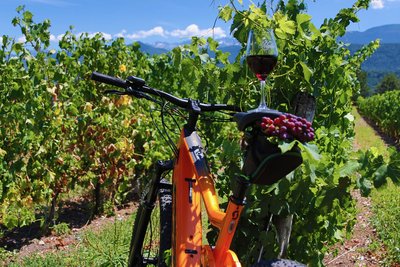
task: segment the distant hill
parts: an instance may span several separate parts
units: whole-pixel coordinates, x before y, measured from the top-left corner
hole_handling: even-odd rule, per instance
[[[344,37],[340,38],[343,42],[354,44],[366,44],[374,40],[379,39],[381,40],[381,43],[400,43],[400,24],[392,24],[376,27],[374,27],[362,32],[356,31],[350,31],[345,34]]]
[[[156,54],[161,54],[166,53],[170,50],[165,48],[155,46],[155,45],[143,43],[144,42],[138,42],[140,46],[140,50],[143,52],[147,53],[151,55]]]
[[[370,87],[375,87],[382,78],[387,74],[391,72],[396,73],[400,78],[400,24],[391,24],[372,28],[362,32],[354,31],[348,32],[339,40],[350,44],[349,48],[351,52],[355,52],[363,46],[373,40],[380,39],[381,41],[381,45],[374,54],[363,63],[362,68],[368,75],[368,83]],[[174,47],[184,44],[189,42],[177,43],[157,43],[153,45],[140,42],[141,50],[150,54],[159,54],[168,52]],[[219,39],[220,44],[220,48],[222,51],[232,53],[229,58],[230,62],[233,62],[241,47],[236,41],[230,38]]]
[[[383,77],[387,74],[391,72],[395,73],[400,79],[400,43],[382,43],[372,56],[365,61],[362,65],[362,70],[367,72],[368,81],[368,85],[372,88],[376,86]],[[349,48],[351,52],[355,52],[362,47],[362,44],[351,44]]]
[[[400,72],[400,43],[382,43],[372,56],[365,61],[362,66],[363,70],[368,71],[377,71],[396,72]],[[351,52],[354,52],[363,46],[360,44],[351,44],[349,48]]]

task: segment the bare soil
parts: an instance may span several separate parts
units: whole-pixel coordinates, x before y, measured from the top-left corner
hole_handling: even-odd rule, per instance
[[[39,223],[34,223],[28,226],[17,228],[10,231],[3,229],[4,233],[0,240],[0,247],[12,252],[16,253],[16,260],[21,259],[24,257],[35,254],[43,254],[60,250],[66,250],[75,246],[81,241],[81,232],[88,230],[95,231],[101,229],[106,225],[111,223],[116,219],[120,220],[127,219],[137,208],[133,201],[115,210],[115,216],[108,217],[104,216],[95,217],[91,219],[90,205],[88,200],[82,198],[77,200],[65,202],[59,213],[57,223],[67,223],[71,229],[70,234],[66,234],[59,236],[54,230],[47,233],[42,231]],[[0,266],[8,264],[0,261]]]
[[[370,198],[361,196],[361,195],[358,189],[351,193],[356,202],[356,206],[358,211],[357,216],[357,220],[353,230],[351,238],[346,240],[342,244],[338,244],[331,248],[330,253],[325,257],[324,264],[327,266],[385,266],[384,261],[386,253],[383,245],[378,238],[377,233],[371,222],[372,215]],[[384,142],[386,146],[395,146],[400,152],[400,144],[380,131],[376,124],[371,121],[360,116],[358,124],[369,125]],[[361,148],[356,139],[354,145],[354,149],[357,150]]]
[[[370,220],[372,216],[371,207],[371,199],[361,196],[359,190],[355,190],[352,194],[357,203],[356,206],[358,211],[356,224],[354,226],[351,238],[346,240],[341,244],[337,244],[332,248],[330,253],[325,258],[323,263],[327,266],[382,266],[385,258],[385,249],[378,239],[376,231]]]

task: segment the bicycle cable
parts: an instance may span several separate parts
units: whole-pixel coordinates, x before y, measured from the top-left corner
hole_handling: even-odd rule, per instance
[[[170,148],[174,154],[175,155],[177,155],[178,152],[176,147],[172,140],[166,132],[165,129],[164,125],[162,130],[160,128],[154,117],[153,111],[157,109],[150,108],[150,116],[152,120],[154,126],[158,132]],[[162,115],[161,114],[161,118],[164,118],[162,108],[160,111]],[[162,124],[164,124],[163,121]]]
[[[165,135],[166,136],[165,139],[167,139],[170,147],[172,150],[176,158],[178,155],[178,150],[168,131],[168,130],[171,131],[173,130],[169,129],[165,121],[165,113],[168,112],[168,113],[176,125],[179,127],[179,126],[173,116],[170,112],[166,110],[168,103],[164,103],[161,110],[161,120],[163,127]]]

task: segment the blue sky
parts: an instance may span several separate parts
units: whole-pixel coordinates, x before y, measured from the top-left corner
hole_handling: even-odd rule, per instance
[[[108,38],[123,36],[128,42],[138,40],[149,43],[160,41],[165,42],[179,42],[193,35],[202,36],[209,36],[213,34],[212,28],[218,13],[218,6],[226,4],[229,0],[117,0],[111,1],[97,0],[0,0],[0,36],[5,34],[18,39],[21,35],[16,28],[12,27],[11,20],[17,14],[15,10],[17,6],[23,5],[34,14],[34,20],[38,22],[47,18],[51,20],[51,31],[54,43],[73,24],[76,35],[85,32],[92,33],[101,32]],[[372,27],[388,24],[400,24],[400,0],[372,0],[370,8],[359,13],[362,22],[349,26],[349,30],[363,31]],[[314,23],[319,26],[325,18],[334,17],[339,9],[351,6],[355,0],[306,0],[308,7],[308,13],[312,15]],[[229,36],[229,25],[218,20],[214,29],[214,37],[220,37]]]

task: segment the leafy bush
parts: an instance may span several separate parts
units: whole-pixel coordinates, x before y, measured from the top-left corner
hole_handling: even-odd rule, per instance
[[[69,224],[64,222],[65,223],[60,223],[55,225],[51,227],[52,232],[56,235],[59,236],[69,234],[71,233],[71,230]]]
[[[380,94],[367,98],[359,98],[357,102],[358,107],[361,114],[365,117],[371,120],[386,134],[394,139],[398,144],[400,141],[400,105],[399,107],[400,99],[400,89],[395,91],[391,91]]]

